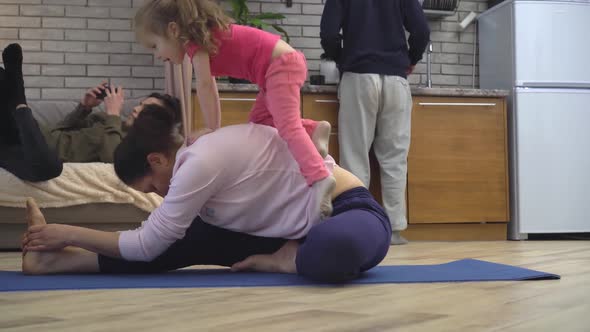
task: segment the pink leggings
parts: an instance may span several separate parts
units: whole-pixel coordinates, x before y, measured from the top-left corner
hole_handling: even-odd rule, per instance
[[[299,52],[290,52],[282,55],[271,62],[266,74],[266,85],[261,88],[250,114],[250,122],[271,126],[277,128],[279,134],[287,143],[289,149],[300,167],[302,173],[309,186],[317,181],[326,178],[330,174],[326,167],[322,158],[311,140],[311,136],[317,125],[316,121],[301,118],[300,109],[300,90],[304,83],[307,76],[307,67],[304,55]]]

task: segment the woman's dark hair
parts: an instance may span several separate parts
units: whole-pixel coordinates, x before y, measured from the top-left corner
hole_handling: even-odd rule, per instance
[[[152,97],[157,99],[161,101],[164,105],[166,107],[174,111],[175,115],[177,119],[181,119],[182,115],[181,114],[181,105],[179,99],[168,94],[155,93],[151,93],[148,97]]]
[[[128,185],[149,174],[151,170],[150,166],[147,160],[147,156],[151,153],[159,152],[168,155],[182,144],[183,139],[180,133],[181,118],[174,108],[153,104],[149,104],[144,106],[127,135],[114,151],[114,166],[116,174],[122,181]]]

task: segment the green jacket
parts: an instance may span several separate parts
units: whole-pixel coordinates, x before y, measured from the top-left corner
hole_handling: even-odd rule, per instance
[[[120,117],[107,114],[103,112],[93,113],[91,108],[87,108],[79,104],[76,109],[67,115],[64,120],[53,127],[40,127],[41,131],[44,136],[49,147],[55,150],[59,157],[64,162],[98,162],[113,163],[114,157],[114,150],[120,143],[127,131]]]

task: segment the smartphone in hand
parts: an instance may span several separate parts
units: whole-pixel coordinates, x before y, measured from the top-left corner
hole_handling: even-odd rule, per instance
[[[107,89],[111,90],[110,89],[110,85],[106,84],[101,88],[101,93],[96,96],[97,99],[102,100],[107,96]]]

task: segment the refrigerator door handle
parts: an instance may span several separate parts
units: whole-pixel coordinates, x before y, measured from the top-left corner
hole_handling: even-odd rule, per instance
[[[496,106],[496,103],[478,103],[458,102],[419,102],[418,104],[421,106]]]
[[[541,81],[531,82],[526,82],[526,81],[516,85],[518,86],[534,88],[558,88],[577,89],[575,88],[582,89],[590,89],[590,82],[545,82]]]

